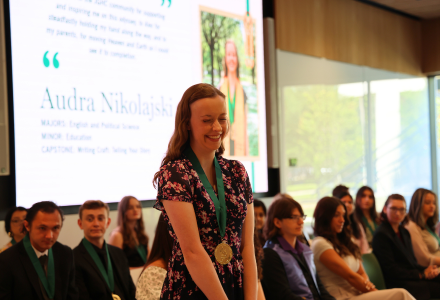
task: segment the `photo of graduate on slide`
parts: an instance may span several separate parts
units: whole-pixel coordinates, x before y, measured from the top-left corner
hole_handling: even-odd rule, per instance
[[[201,24],[203,67],[203,82],[211,84],[215,86],[226,95],[227,107],[230,127],[229,136],[223,140],[225,148],[224,156],[233,157],[237,159],[254,161],[259,159],[259,147],[258,108],[255,55],[255,23],[246,9],[246,2],[243,0],[243,15],[241,16],[215,10],[201,6]]]

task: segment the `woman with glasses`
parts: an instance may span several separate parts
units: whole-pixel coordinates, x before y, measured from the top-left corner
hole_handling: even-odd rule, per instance
[[[411,200],[410,208],[408,213],[409,221],[405,227],[409,232],[411,236],[412,244],[415,256],[419,264],[426,267],[432,264],[439,266],[440,264],[440,239],[436,232],[435,227],[439,220],[439,215],[437,207],[437,195],[428,189],[419,188],[414,193]]]
[[[330,294],[337,299],[364,300],[372,299],[373,300],[379,299],[383,300],[414,299],[405,289],[377,290],[364,270],[361,261],[361,255],[359,247],[352,241],[347,212],[344,205],[339,199],[332,197],[324,197],[318,203],[315,210],[314,215],[315,224],[314,231],[316,237],[312,244],[312,249],[314,256],[314,260],[319,278],[321,279],[323,284]]]
[[[417,300],[427,300],[433,298],[440,298],[440,282],[439,271],[436,265],[431,265],[428,267],[424,267],[418,264],[414,254],[410,235],[408,231],[404,226],[408,221],[406,214],[406,202],[403,196],[398,194],[394,194],[389,196],[385,203],[383,210],[381,214],[382,223],[377,230],[373,240],[373,252],[380,264],[384,277],[387,288],[399,287],[406,288]]]
[[[316,273],[316,269],[313,260],[313,254],[309,247],[300,241],[303,234],[303,225],[306,217],[299,203],[292,199],[289,195],[283,194],[278,194],[269,208],[268,213],[267,221],[265,225],[265,233],[268,239],[264,249],[263,272],[262,284],[266,299],[312,299],[333,300],[334,298],[327,291],[322,284]]]
[[[4,247],[0,249],[0,253],[14,245],[22,240],[26,234],[23,230],[23,222],[27,214],[27,210],[23,207],[14,207],[8,211],[5,217],[5,229],[11,239],[11,241],[7,243]]]

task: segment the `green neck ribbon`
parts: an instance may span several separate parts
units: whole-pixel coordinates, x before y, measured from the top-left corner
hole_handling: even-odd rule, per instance
[[[225,193],[222,174],[220,166],[216,157],[214,157],[214,161],[216,177],[219,198],[215,193],[214,190],[207,177],[197,157],[189,145],[184,153],[187,157],[193,166],[199,177],[203,185],[207,191],[211,199],[214,203],[216,215],[219,226],[221,236],[224,237],[226,228],[227,212],[225,198]]]
[[[53,299],[55,292],[55,271],[53,254],[51,249],[48,250],[48,259],[47,274],[47,278],[43,268],[32,246],[28,235],[26,235],[23,240],[23,242],[25,249],[42,284],[46,292],[49,299]]]
[[[376,224],[373,220],[374,228],[374,229],[372,228],[370,223],[368,221],[365,216],[362,216],[362,219],[367,228],[369,229],[372,235],[374,235],[375,231],[377,227],[376,228]]]
[[[427,226],[425,226],[425,227],[430,234],[434,237],[435,237],[439,245],[440,245],[440,237],[436,234]]]
[[[12,238],[10,242],[13,246],[14,245],[17,243],[13,237]]]
[[[147,254],[145,245],[142,245],[140,244],[136,246],[136,249],[144,262],[145,265],[147,258]]]
[[[113,272],[112,265],[108,249],[107,244],[104,244],[105,250],[106,250],[107,260],[107,272],[103,264],[96,251],[90,242],[85,238],[83,238],[82,242],[88,252],[97,266],[105,280],[112,293],[114,290],[114,276]]]
[[[236,97],[236,90],[235,88],[234,95],[232,102],[231,103],[229,87],[229,82],[228,84],[228,106],[229,112],[230,124],[231,126],[234,122],[235,111]]]

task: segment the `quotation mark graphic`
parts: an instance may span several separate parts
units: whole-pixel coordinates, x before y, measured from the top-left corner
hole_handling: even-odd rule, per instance
[[[49,52],[50,51],[46,51],[43,57],[43,63],[45,67],[49,67],[50,65],[50,61],[47,57],[47,56]],[[53,60],[52,60],[54,68],[58,69],[60,64],[57,58],[58,52],[53,56]]]
[[[172,3],[172,0],[168,0],[169,4],[168,7],[170,7]],[[161,6],[163,6],[165,2],[165,0],[162,0],[162,2]]]

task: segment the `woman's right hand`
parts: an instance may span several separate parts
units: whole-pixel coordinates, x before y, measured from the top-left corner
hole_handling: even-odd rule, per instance
[[[432,279],[438,276],[439,274],[439,270],[436,265],[431,265],[424,270],[425,278],[428,279]]]

